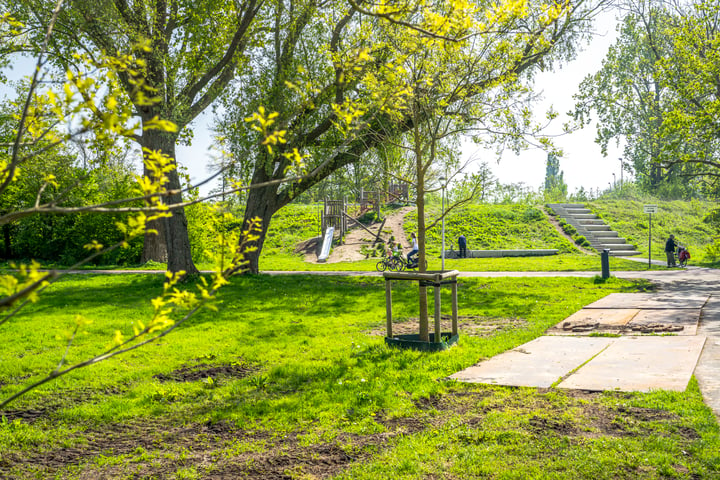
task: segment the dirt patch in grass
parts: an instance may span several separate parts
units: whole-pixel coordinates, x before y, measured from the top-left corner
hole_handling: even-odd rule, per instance
[[[461,335],[466,335],[482,337],[486,337],[502,331],[526,327],[527,321],[521,318],[503,317],[467,316],[458,316],[458,329]],[[412,334],[417,334],[419,327],[419,318],[408,318],[410,319],[399,321],[393,321],[393,334],[397,335]],[[441,331],[451,331],[452,323],[452,318],[448,315],[441,315]],[[387,332],[385,326],[371,330],[370,335],[385,336]],[[430,320],[431,326],[434,321],[431,316]]]
[[[138,419],[132,422],[90,425],[66,446],[45,450],[0,453],[0,473],[0,478],[39,476],[43,478],[63,477],[65,472],[77,470],[79,479],[144,478],[176,478],[180,469],[192,471],[200,478],[213,480],[242,478],[254,480],[266,479],[331,478],[359,462],[366,461],[391,446],[395,437],[412,435],[427,430],[443,430],[445,424],[463,425],[456,439],[461,445],[465,437],[468,442],[492,441],[492,435],[484,436],[488,429],[522,429],[537,438],[565,437],[571,439],[608,437],[675,436],[679,443],[691,443],[699,438],[697,432],[682,423],[682,419],[672,412],[647,408],[607,405],[597,392],[539,390],[517,394],[510,389],[486,386],[458,386],[445,394],[419,398],[414,401],[417,411],[412,415],[400,417],[377,413],[374,420],[385,428],[385,432],[362,435],[340,432],[331,440],[308,444],[301,432],[282,435],[272,431],[244,430],[229,422],[183,424],[176,419]],[[504,427],[497,424],[497,414],[506,413],[512,420]],[[486,420],[491,412],[495,418],[489,425]]]
[[[243,378],[257,372],[257,368],[239,361],[238,363],[222,364],[202,364],[185,366],[168,373],[154,375],[153,377],[163,382],[175,381],[176,382],[190,382],[220,377],[229,378]]]

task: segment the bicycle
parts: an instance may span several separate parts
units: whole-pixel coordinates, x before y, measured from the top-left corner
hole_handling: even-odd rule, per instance
[[[385,270],[396,271],[401,271],[404,262],[400,257],[394,256],[386,256],[376,263],[376,269],[380,272],[384,272]]]
[[[407,260],[403,258],[399,258],[400,264],[400,269],[397,271],[409,270],[413,270],[419,268],[419,257],[414,256],[411,261],[407,261]],[[424,266],[424,270],[427,271],[428,263],[425,259]]]

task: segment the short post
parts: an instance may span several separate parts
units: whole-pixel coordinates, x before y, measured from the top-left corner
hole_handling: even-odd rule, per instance
[[[393,335],[392,332],[392,292],[391,285],[392,281],[386,278],[386,315],[387,337],[391,339]]]
[[[457,282],[455,279],[452,284],[452,335],[458,335],[458,316],[457,293]]]
[[[441,342],[441,295],[440,284],[437,280],[434,286],[434,339],[436,343]]]
[[[610,249],[604,249],[601,254],[601,261],[602,279],[606,279],[610,277],[609,256]]]

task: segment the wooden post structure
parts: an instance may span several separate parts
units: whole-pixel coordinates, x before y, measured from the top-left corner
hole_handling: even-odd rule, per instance
[[[441,293],[439,285],[435,285],[434,288],[434,342],[441,342]]]
[[[392,281],[387,279],[386,284],[386,312],[387,324],[386,322],[387,330],[387,336],[392,338],[392,291],[391,287]]]
[[[452,335],[458,335],[458,317],[457,296],[457,292],[458,290],[457,285],[457,281],[451,284],[452,290]]]
[[[418,337],[420,341],[408,341],[415,344],[414,348],[421,344],[427,346],[420,349],[428,350],[428,345],[437,345],[444,348],[448,347],[443,343],[454,343],[457,339],[459,334],[458,330],[457,279],[460,271],[453,270],[449,271],[432,271],[423,273],[407,272],[384,272],[386,304],[386,324],[387,330],[386,343],[397,344],[403,340],[393,338],[392,315],[392,281],[417,281],[420,288],[434,287],[434,334],[433,343],[422,339],[427,337],[428,333],[420,331]],[[449,342],[443,342],[441,327],[441,289],[442,285],[450,285],[452,289],[451,301],[452,305],[452,329]]]

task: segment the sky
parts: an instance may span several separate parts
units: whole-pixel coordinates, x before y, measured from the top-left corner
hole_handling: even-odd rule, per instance
[[[552,122],[548,132],[558,135],[562,133],[562,125],[571,118],[565,114],[574,109],[574,101],[572,97],[585,77],[598,71],[609,48],[617,37],[615,13],[609,12],[602,15],[595,24],[596,34],[590,45],[585,46],[574,61],[552,71],[543,72],[535,79],[536,92],[542,92],[544,99],[534,111],[538,120],[542,120],[546,111],[551,105],[560,115]],[[595,121],[581,130],[554,138],[554,143],[563,150],[563,156],[558,159],[570,194],[582,187],[586,190],[606,189],[615,181],[620,182],[622,149],[609,144],[607,157],[603,157],[600,146],[595,143],[596,125]],[[463,154],[478,156],[487,162],[500,182],[506,184],[522,182],[536,190],[544,184],[547,153],[538,149],[527,150],[518,156],[511,152],[504,155],[498,163],[494,154],[467,147]],[[623,179],[628,180],[628,172],[623,172]]]
[[[544,118],[544,114],[551,105],[560,114],[552,123],[547,132],[558,134],[562,132],[562,125],[570,119],[565,114],[574,108],[572,96],[578,89],[578,85],[586,76],[599,70],[603,58],[616,37],[616,27],[615,13],[609,12],[599,17],[595,26],[596,35],[589,45],[585,46],[574,61],[550,71],[541,73],[535,80],[535,92],[543,94],[544,100],[537,104],[535,111],[538,119]],[[564,156],[558,159],[570,194],[582,187],[586,190],[606,189],[615,181],[620,181],[621,149],[613,146],[609,147],[607,157],[603,157],[600,146],[595,143],[595,124],[591,123],[582,130],[554,138],[555,144],[563,150]],[[495,153],[480,150],[474,145],[466,144],[461,155],[465,159],[474,158],[487,162],[496,178],[503,184],[522,183],[536,190],[544,183],[547,154],[540,149],[530,149],[517,156],[510,152],[503,155],[498,163]],[[191,124],[194,131],[194,139],[191,146],[179,146],[176,153],[180,164],[186,167],[193,184],[202,181],[210,175],[207,166],[210,159],[219,155],[213,149],[213,143],[210,127],[213,115],[206,111]],[[6,71],[10,79],[29,74],[34,63],[28,60],[16,63],[14,70]],[[0,84],[0,94],[5,95],[13,93]],[[201,193],[206,193],[216,185],[210,184],[201,188]]]

